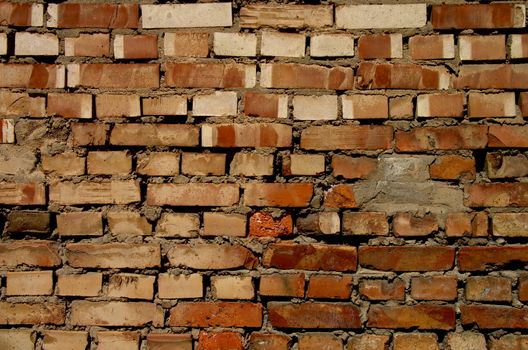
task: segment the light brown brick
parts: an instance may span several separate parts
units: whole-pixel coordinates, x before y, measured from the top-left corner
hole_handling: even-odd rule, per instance
[[[316,154],[291,154],[283,158],[283,174],[287,176],[316,176],[325,173],[325,160],[324,155]]]
[[[177,275],[166,273],[161,273],[158,278],[158,297],[162,299],[168,299],[203,298],[203,279],[202,275],[196,273],[187,275],[182,275],[184,274]]]
[[[174,176],[179,174],[180,160],[180,154],[171,152],[151,152],[149,153],[136,154],[137,162],[136,171],[140,174],[152,176]]]
[[[130,173],[132,169],[132,157],[125,151],[93,151],[88,153],[87,162],[87,166],[88,174],[103,175],[125,175]]]
[[[159,244],[153,243],[134,244],[132,243],[67,243],[65,255],[70,266],[75,267],[80,267],[121,268],[139,268],[156,267],[160,265],[161,255]]]
[[[105,94],[96,95],[95,101],[96,115],[98,119],[125,117],[137,117],[141,115],[140,98],[138,95],[123,95]]]
[[[66,152],[61,154],[51,155],[41,155],[41,166],[43,171],[47,174],[51,176],[71,176],[84,175],[86,170],[86,161],[85,157],[79,157],[76,153],[72,152]]]
[[[252,299],[254,296],[254,289],[251,277],[247,276],[211,276],[211,284],[213,296],[218,299]]]
[[[98,331],[97,334],[98,345],[97,350],[112,350],[116,349],[125,350],[137,350],[139,346],[140,340],[140,333],[133,331]]]
[[[110,181],[100,182],[84,181],[80,183],[66,182],[54,183],[50,185],[50,202],[54,202],[61,205],[104,204],[127,204],[140,201],[140,193],[139,182],[132,180],[127,181]]]
[[[102,289],[102,273],[93,272],[82,274],[58,274],[56,294],[60,296],[73,296],[94,297],[99,295]]]
[[[233,184],[216,184],[190,183],[188,184],[149,184],[147,188],[147,201],[148,205],[154,205],[161,206],[165,205],[178,206],[231,206],[239,202],[239,185]]]
[[[274,157],[272,154],[266,155],[254,153],[238,152],[234,156],[232,161],[230,165],[230,174],[235,175],[252,177],[257,176],[269,176],[273,174],[273,163]]]
[[[47,97],[47,115],[54,115],[66,118],[74,118],[87,119],[92,118],[92,94],[70,93],[49,93]]]
[[[72,212],[68,213],[62,213],[56,216],[57,224],[57,229],[60,236],[103,236],[103,231],[102,214],[98,212]]]
[[[163,326],[163,311],[161,307],[153,303],[141,302],[106,302],[102,301],[96,302],[75,300],[71,304],[71,324],[78,326],[143,326],[150,323],[156,327]]]
[[[163,237],[192,237],[197,236],[200,228],[200,219],[198,214],[188,213],[163,213],[156,226],[156,236]]]
[[[6,294],[7,296],[20,295],[28,296],[29,295],[51,295],[53,291],[53,271],[28,271],[26,272],[7,272],[7,279]]]
[[[246,236],[246,222],[247,224],[246,216],[242,214],[230,214],[215,212],[205,212],[203,215],[203,223],[204,227],[203,232],[203,236],[227,236],[242,237]]]
[[[226,160],[226,154],[218,153],[196,153],[184,152],[182,156],[181,173],[187,175],[200,175],[204,176],[209,175],[219,176],[225,174]]]
[[[87,347],[88,343],[88,332],[82,331],[73,331],[51,330],[44,331],[44,335],[42,347],[43,350],[83,350]]]
[[[165,56],[199,57],[207,57],[209,52],[209,46],[208,42],[209,34],[205,33],[181,32],[175,33],[164,33],[164,52]]]
[[[184,267],[203,270],[220,270],[242,268],[253,269],[258,263],[258,259],[250,250],[238,244],[198,243],[192,246],[185,244],[174,244],[170,249],[167,254],[168,259],[171,266],[180,267]]]
[[[121,274],[115,274],[110,276],[107,295],[110,297],[119,298],[139,299],[152,300],[154,295],[154,288],[155,276],[150,276],[137,274],[123,273]]]
[[[109,230],[112,234],[116,235],[131,236],[147,236],[152,234],[152,227],[146,218],[135,212],[109,212],[107,216],[108,220],[108,224]]]
[[[161,115],[176,116],[183,116],[187,115],[187,97],[180,95],[161,95],[163,96],[150,97],[146,97],[142,98],[142,111],[143,115],[152,115],[157,116]]]

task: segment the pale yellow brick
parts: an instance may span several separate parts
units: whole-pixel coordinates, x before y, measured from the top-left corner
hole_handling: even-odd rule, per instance
[[[219,32],[213,35],[214,44],[213,49],[216,56],[242,56],[251,57],[256,56],[257,38],[255,34],[243,33],[223,33]]]
[[[143,28],[179,28],[202,27],[230,27],[232,24],[232,10],[230,1],[221,3],[208,3],[186,4],[141,5],[142,19],[142,24]]]
[[[332,120],[337,119],[338,108],[337,97],[336,95],[324,95],[320,96],[293,96],[293,115],[294,119],[303,120]]]
[[[55,56],[59,54],[59,39],[55,34],[49,33],[45,33],[41,34],[39,33],[17,32],[15,35],[15,56]]]
[[[314,34],[310,39],[310,55],[314,57],[350,57],[354,56],[354,37],[350,34]]]
[[[214,296],[219,299],[252,299],[254,296],[254,287],[252,282],[252,278],[248,276],[212,276],[211,279],[211,283]]]
[[[236,92],[217,91],[213,93],[205,95],[197,95],[193,97],[192,111],[194,116],[237,116],[237,96]]]
[[[260,53],[264,56],[298,57],[305,57],[305,44],[306,40],[304,34],[273,32],[265,31],[262,32],[261,47]]]

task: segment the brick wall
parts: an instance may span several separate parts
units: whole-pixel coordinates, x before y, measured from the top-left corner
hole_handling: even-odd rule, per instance
[[[486,3],[436,0],[408,4],[382,0],[373,5],[366,1],[311,2],[307,5],[288,3],[222,2],[177,4],[144,2],[0,2],[0,222],[3,228],[0,244],[0,349],[31,350],[242,350],[436,350],[519,350],[528,348],[528,211],[528,127],[523,118],[528,116],[528,39],[524,1]]]

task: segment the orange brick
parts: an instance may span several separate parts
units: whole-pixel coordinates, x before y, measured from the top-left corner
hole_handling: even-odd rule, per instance
[[[395,279],[394,281],[390,282],[386,280],[369,280],[363,279],[360,283],[359,287],[359,291],[362,296],[366,297],[367,300],[404,300],[405,296],[405,282],[400,279]]]
[[[452,155],[438,157],[430,167],[430,175],[432,179],[456,180],[460,179],[467,180],[471,180],[475,179],[476,173],[476,166],[475,159]]]
[[[496,93],[492,94],[476,93],[470,93],[468,101],[468,116],[471,118],[484,118],[511,117],[515,117],[517,113],[516,110],[515,93],[505,92],[507,93]]]
[[[476,36],[462,35],[458,38],[459,54],[461,61],[482,60],[504,60],[506,57],[506,39],[505,35],[494,35]]]
[[[137,117],[141,115],[140,100],[138,95],[121,95],[101,94],[96,96],[95,101],[97,118],[102,119],[107,118],[130,117]]]
[[[163,327],[163,309],[159,306],[153,303],[143,302],[96,301],[96,302],[80,300],[76,300],[71,303],[70,312],[71,324],[77,326],[107,326],[136,327],[151,324],[156,327]]]
[[[438,231],[438,224],[437,220],[435,216],[430,214],[423,217],[417,217],[409,213],[397,213],[393,219],[393,229],[396,236],[410,237],[415,236],[426,236],[430,234]]]
[[[419,60],[424,59],[424,60],[435,59],[453,59],[455,56],[455,50],[454,35],[450,34],[444,34],[442,35],[416,35],[409,38],[409,43],[410,57],[415,60]]]
[[[81,34],[77,37],[66,37],[64,40],[64,44],[65,56],[76,56],[99,57],[108,57],[110,54],[110,38],[109,34],[97,33],[95,34]]]
[[[128,243],[70,243],[66,245],[66,250],[65,254],[70,266],[75,267],[123,268],[140,268],[155,267],[159,266],[161,261],[159,244],[151,243],[138,244]]]
[[[180,32],[175,33],[164,33],[164,52],[165,56],[199,57],[207,57],[209,52],[209,33]]]
[[[62,213],[56,216],[58,234],[61,236],[103,236],[103,229],[102,214],[98,212],[70,212],[68,213]]]
[[[246,92],[244,96],[244,114],[248,116],[275,118],[288,118],[288,96],[283,94],[274,94],[250,92]]]
[[[415,128],[409,132],[401,131],[397,131],[395,136],[396,142],[396,149],[401,152],[417,152],[435,150],[449,150],[472,149],[481,149],[486,147],[488,141],[487,126],[481,125],[458,125],[460,126],[440,127],[429,127]]]
[[[375,235],[386,236],[389,232],[389,225],[387,215],[382,212],[361,212],[355,213],[349,212],[351,213],[343,213],[342,231],[344,235]]]
[[[343,299],[349,299],[350,297],[353,280],[351,275],[311,275],[310,277],[307,295],[308,298],[320,298]]]
[[[63,65],[43,64],[34,64],[2,63],[0,66],[0,74],[3,78],[0,83],[0,87],[11,88],[31,88],[42,89],[65,88],[65,68]]]
[[[76,350],[82,350],[86,348],[88,344],[88,332],[82,331],[73,331],[51,330],[47,330],[43,332],[44,334],[42,348],[44,350],[63,350],[67,349]]]
[[[41,325],[45,324],[60,325],[64,325],[66,310],[65,304],[47,302],[17,303],[13,303],[2,301],[0,304],[0,324],[5,325]]]
[[[158,57],[158,39],[157,35],[125,35],[117,34],[114,38],[114,55],[116,59],[154,59]]]
[[[88,94],[49,93],[47,101],[47,115],[55,115],[67,118],[92,118],[92,96]]]
[[[364,157],[354,157],[339,155],[333,155],[332,160],[333,176],[336,177],[341,176],[346,179],[358,179],[366,178],[377,169],[378,162],[376,159]]]
[[[58,266],[61,262],[58,251],[58,246],[52,242],[41,240],[29,240],[25,241],[18,241],[7,243],[0,243],[0,266],[15,267],[21,265],[47,267]]]
[[[391,126],[363,125],[354,125],[332,126],[314,126],[304,129],[301,134],[301,148],[313,150],[333,150],[337,149],[346,150],[377,150],[388,149],[392,147],[393,129]]]
[[[171,309],[169,321],[169,325],[173,327],[261,327],[262,323],[262,304],[246,302],[181,302]]]
[[[313,185],[308,183],[293,183],[289,184],[273,183],[246,183],[244,190],[244,204],[248,206],[267,206],[290,207],[307,207],[313,196]]]
[[[403,51],[402,34],[369,34],[360,36],[358,43],[358,56],[363,59],[388,58],[401,58],[403,55]]]
[[[139,4],[133,4],[75,3],[62,3],[60,4],[51,4],[48,8],[48,13],[47,26],[54,28],[138,28],[139,24]]]
[[[68,64],[68,87],[79,87],[109,89],[155,89],[159,88],[160,80],[160,68],[158,64],[138,63],[121,64],[117,63],[93,63],[89,64]]]
[[[452,301],[457,299],[457,280],[456,276],[429,276],[427,277],[413,277],[411,281],[411,295],[414,300],[441,300]]]
[[[194,88],[250,88],[255,86],[256,80],[256,69],[255,65],[251,65],[232,63],[183,63],[169,62],[165,64],[165,84],[169,87]]]
[[[434,5],[432,8],[432,16],[431,20],[434,29],[459,29],[482,28],[502,28],[525,27],[525,16],[521,7],[514,4],[505,4],[495,3],[493,4],[454,4]]]
[[[260,279],[259,294],[265,296],[277,296],[298,297],[302,298],[304,296],[305,276],[303,273],[298,273],[294,274],[277,274],[261,275]]]
[[[199,337],[197,350],[244,350],[243,339],[241,334],[233,332],[209,332],[201,331]]]
[[[315,65],[308,65],[281,63],[261,63],[261,67],[260,86],[267,88],[287,88],[310,89],[345,90],[353,88],[353,72],[351,68],[345,67],[338,67],[328,68]]]
[[[203,124],[201,128],[202,138],[202,147],[253,147],[257,148],[264,147],[278,147],[282,148],[291,146],[292,142],[292,127],[284,124],[259,123],[257,124]]]
[[[0,182],[0,204],[9,205],[42,205],[46,203],[45,194],[45,188],[44,184],[36,183],[22,183]]]
[[[315,350],[319,349],[336,350],[342,350],[343,348],[342,340],[337,336],[332,334],[320,333],[308,333],[304,334],[301,334],[298,341],[298,346],[299,350]]]
[[[43,26],[43,5],[35,3],[21,3],[3,2],[0,6],[0,22],[7,26],[23,27],[36,26]]]
[[[147,335],[147,345],[149,350],[163,350],[168,348],[178,350],[192,350],[192,345],[193,343],[191,334],[177,334],[155,333],[151,333]]]
[[[249,341],[249,350],[288,350],[291,339],[289,336],[281,334],[271,334],[257,332],[253,332],[250,336]]]
[[[433,94],[422,94],[417,97],[417,117],[462,117],[464,114],[464,105],[465,99],[463,93],[453,93],[449,94],[445,93],[437,93]]]
[[[271,214],[264,212],[256,212],[250,216],[249,229],[249,235],[259,237],[270,237],[287,236],[293,234],[293,221],[291,215],[284,215],[281,217],[274,218]]]

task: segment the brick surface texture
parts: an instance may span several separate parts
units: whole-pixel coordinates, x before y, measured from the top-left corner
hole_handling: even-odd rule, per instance
[[[528,350],[528,122],[528,45],[526,1],[412,0],[219,1],[87,0],[46,1],[28,0],[0,0],[0,350]]]

